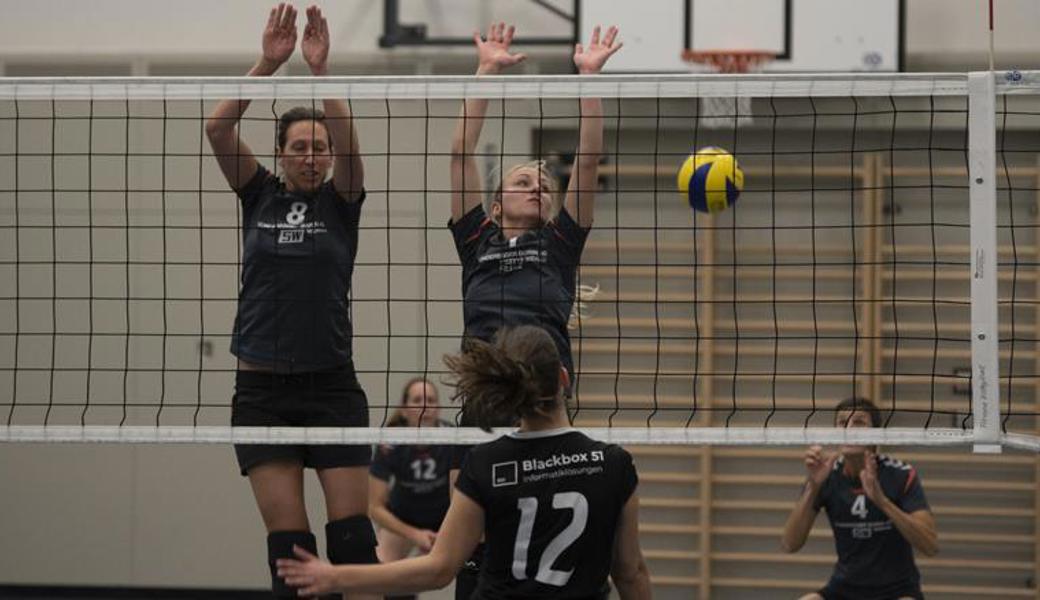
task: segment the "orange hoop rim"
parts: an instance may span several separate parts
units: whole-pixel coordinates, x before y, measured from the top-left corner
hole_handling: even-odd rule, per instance
[[[697,50],[685,49],[682,54],[682,59],[687,62],[706,65],[721,73],[746,73],[757,66],[771,61],[776,58],[776,52],[763,50]]]

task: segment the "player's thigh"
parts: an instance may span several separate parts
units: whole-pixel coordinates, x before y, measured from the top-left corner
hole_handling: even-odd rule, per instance
[[[300,462],[288,459],[263,462],[250,468],[248,472],[248,477],[262,517],[268,531],[300,531],[309,530],[303,491],[303,467]]]
[[[377,533],[377,539],[378,545],[376,549],[379,560],[384,563],[399,560],[407,557],[411,552],[414,546],[411,542],[402,536],[385,528],[381,528]]]
[[[826,600],[819,594],[815,592],[801,596],[798,600]]]
[[[339,520],[354,515],[367,514],[368,492],[368,467],[362,466],[354,467],[339,467],[318,469],[317,472],[325,497],[327,517],[330,522]]]

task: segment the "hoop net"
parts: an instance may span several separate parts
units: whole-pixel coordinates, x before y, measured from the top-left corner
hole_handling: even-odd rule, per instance
[[[709,50],[703,51],[685,50],[682,56],[683,60],[724,75],[758,73],[768,63],[775,59],[775,53],[758,50]],[[701,124],[706,127],[716,129],[735,126],[745,126],[753,123],[752,99],[748,96],[736,97],[702,97],[699,101]]]

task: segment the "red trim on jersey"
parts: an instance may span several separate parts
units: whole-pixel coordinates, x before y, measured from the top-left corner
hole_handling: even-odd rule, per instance
[[[485,228],[493,222],[490,217],[486,217],[481,223],[476,232],[468,238],[467,238],[465,242],[468,243],[472,242],[479,238]]]
[[[904,487],[903,494],[906,494],[910,488],[912,483],[916,476],[916,469],[911,466],[909,473],[906,483]]]

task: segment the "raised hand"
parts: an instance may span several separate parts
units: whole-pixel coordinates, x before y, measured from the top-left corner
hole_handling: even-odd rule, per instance
[[[837,454],[833,453],[824,453],[822,447],[818,445],[813,445],[808,448],[805,454],[804,460],[810,481],[816,485],[821,485],[827,478],[837,458]]]
[[[284,3],[279,3],[277,7],[272,9],[262,37],[263,60],[271,66],[276,68],[288,60],[295,48],[297,38],[296,25],[296,10],[291,5]]]
[[[883,492],[878,481],[876,455],[869,450],[864,453],[864,466],[859,475],[860,481],[864,495],[876,505],[878,505],[883,496]]]
[[[485,40],[478,32],[474,32],[474,41],[477,48],[479,64],[478,71],[482,73],[497,73],[502,69],[519,63],[526,59],[526,55],[522,53],[511,53],[509,48],[512,42],[515,31],[515,27],[511,25],[507,28],[504,22],[491,23]]]
[[[600,26],[595,26],[588,46],[584,48],[581,43],[576,44],[573,58],[575,66],[581,74],[595,74],[600,72],[603,66],[611,56],[621,48],[623,44],[615,41],[619,30],[616,26],[610,26],[601,40],[600,35]]]
[[[307,24],[304,30],[301,46],[301,50],[304,58],[314,75],[322,75],[326,74],[327,61],[329,52],[329,34],[327,21],[318,6],[311,6],[306,10]]]

